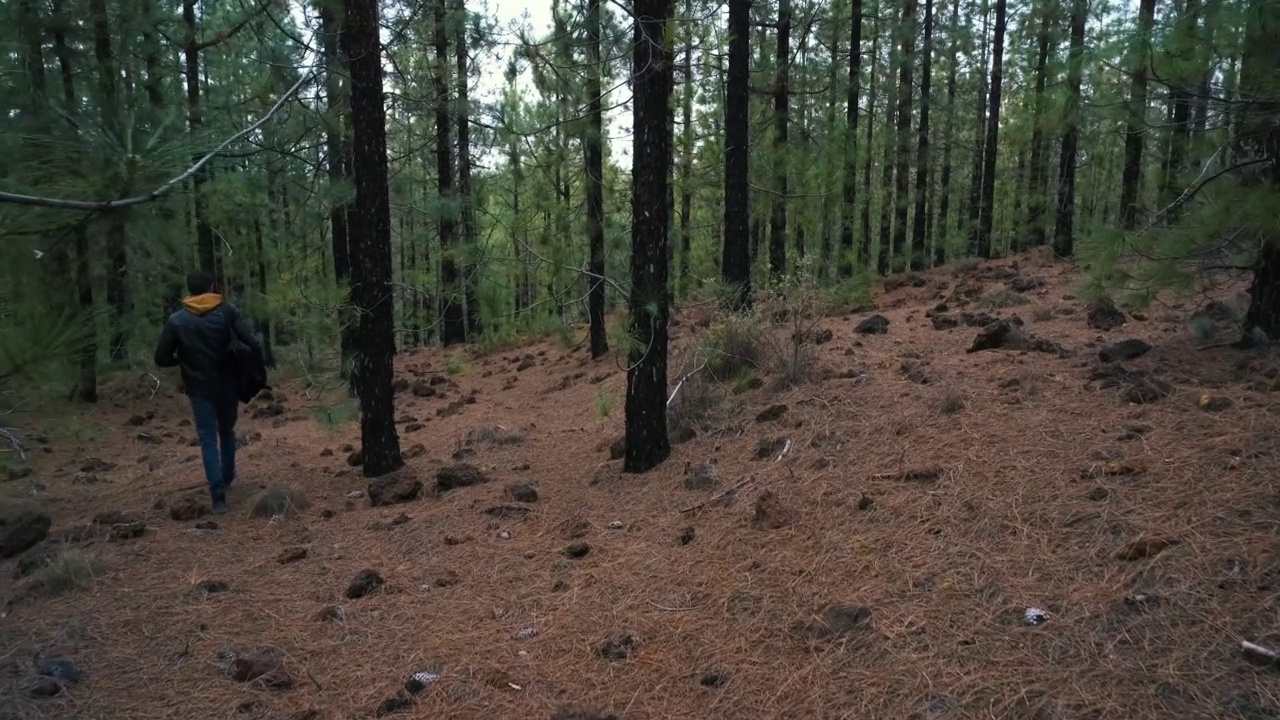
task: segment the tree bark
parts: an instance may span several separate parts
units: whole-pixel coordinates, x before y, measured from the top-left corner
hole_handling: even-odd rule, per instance
[[[352,296],[360,316],[357,334],[360,355],[355,366],[360,400],[363,474],[370,477],[382,476],[404,465],[394,422],[393,359],[395,348],[391,279],[392,273],[391,227],[379,14],[377,0],[345,0],[345,22],[341,35],[351,78],[350,94],[352,129],[352,171],[355,187],[356,222],[350,227]]]
[[[927,210],[930,203],[928,184],[930,172],[929,153],[929,127],[931,103],[931,86],[933,37],[933,0],[924,0],[925,7],[921,67],[919,123],[918,129],[915,198],[911,269],[918,271],[923,270],[931,259],[927,251],[928,233]]]
[[[994,206],[994,198],[1002,88],[1002,69],[1006,22],[1006,0],[996,0],[994,35],[990,76],[991,84],[988,106],[988,121],[984,143],[982,195],[979,212],[977,255],[982,258],[990,258],[992,253],[992,237]]]
[[[749,159],[750,26],[751,0],[728,0],[728,24],[729,40],[727,82],[725,97],[725,144],[724,235],[721,267],[723,279],[732,290],[729,304],[732,309],[741,310],[749,307],[751,299],[751,239],[749,183]],[[658,4],[662,0],[636,0],[645,4]]]
[[[673,60],[666,33],[672,0],[633,0],[636,39],[633,48],[634,98],[633,103],[632,234],[630,328],[635,344],[630,356],[625,407],[625,473],[643,473],[661,464],[670,454],[666,412],[668,342],[667,259],[669,216],[666,182],[672,142],[667,116],[673,85]]]
[[[1084,39],[1088,13],[1088,0],[1073,0],[1072,7],[1067,79],[1068,89],[1068,99],[1064,114],[1065,130],[1061,142],[1058,195],[1055,221],[1054,252],[1058,257],[1068,258],[1074,255],[1074,234],[1076,157],[1079,135],[1079,125]]]
[[[448,79],[449,54],[448,9],[443,0],[437,0],[434,7],[434,41],[436,60],[436,71],[434,75],[436,136],[435,141],[436,165],[439,200],[440,286],[440,341],[444,347],[466,342],[465,309],[464,290],[460,287],[457,260],[458,255],[454,204],[455,200],[450,125],[450,89]]]
[[[601,92],[601,0],[587,0],[586,28],[588,37],[586,91],[588,106],[588,128],[584,144],[586,171],[586,210],[589,251],[588,298],[590,353],[594,360],[608,353],[607,331],[605,324],[605,285],[604,190],[603,167],[603,126]]]
[[[1119,208],[1119,223],[1124,230],[1130,230],[1137,226],[1137,202],[1141,183],[1142,163],[1146,130],[1147,94],[1151,36],[1156,0],[1141,0],[1139,8],[1137,36],[1135,40],[1137,47],[1131,67],[1132,75],[1124,149],[1124,163]]]
[[[862,0],[852,0],[850,34],[849,69],[846,108],[846,139],[844,145],[843,207],[841,212],[840,259],[838,267],[839,278],[852,278],[856,253],[854,245],[854,229],[857,193],[857,160],[858,106],[861,64]],[[867,257],[859,257],[859,262],[865,266]]]
[[[879,65],[879,24],[877,20],[876,32],[873,32],[871,52],[872,64],[869,75],[868,117],[866,124],[866,132],[863,174],[863,201],[861,217],[861,226],[862,234],[859,251],[859,267],[870,268],[872,263],[871,246],[872,238],[871,227],[872,183],[874,159],[873,133],[875,124],[874,119],[878,81],[877,72]]]
[[[1047,204],[1047,163],[1049,152],[1047,137],[1044,131],[1045,117],[1045,92],[1053,12],[1045,1],[1037,10],[1041,14],[1037,36],[1037,56],[1034,74],[1033,107],[1033,126],[1030,153],[1030,181],[1027,193],[1027,222],[1028,228],[1027,241],[1030,246],[1037,247],[1045,244],[1046,236],[1044,212]]]
[[[789,119],[789,102],[791,6],[790,0],[779,0],[777,24],[776,75],[773,90],[774,112],[774,134],[773,141],[775,194],[771,200],[769,263],[770,275],[775,281],[786,274],[787,259],[786,246],[788,197],[789,191],[789,164],[786,159]]]
[[[949,25],[950,42],[947,87],[947,107],[944,134],[943,162],[940,180],[937,232],[934,243],[934,265],[943,265],[946,261],[946,248],[949,238],[949,219],[951,195],[954,133],[955,101],[957,85],[959,0],[952,0],[952,13]]]
[[[892,269],[899,269],[914,253],[907,243],[908,234],[911,150],[911,132],[915,38],[916,0],[904,0],[902,17],[897,31],[901,41],[896,126],[896,157],[894,211],[894,244],[895,256]]]
[[[471,159],[469,91],[470,70],[466,29],[467,19],[465,0],[458,0],[454,10],[458,27],[456,50],[457,78],[456,111],[458,160],[457,158],[457,190],[463,249],[467,259],[463,268],[463,289],[465,300],[465,318],[464,337],[475,338],[482,332],[478,288],[478,268],[475,258],[478,252],[476,245],[477,234],[475,207],[471,174]]]
[[[1269,0],[1252,0],[1248,10],[1247,30],[1240,74],[1240,103],[1235,111],[1240,115],[1239,155],[1242,159],[1269,158],[1270,162],[1263,165],[1261,182],[1268,184],[1273,194],[1280,193],[1280,96],[1276,92],[1280,69],[1280,45],[1275,41],[1280,35],[1280,6]],[[1262,239],[1255,262],[1241,345],[1246,347],[1280,340],[1280,239],[1271,233]]]
[[[343,79],[345,70],[339,47],[340,28],[332,4],[340,0],[323,0],[320,4],[321,40],[324,52],[327,114],[326,123],[326,168],[330,188],[348,192],[350,156],[349,119],[349,101]],[[332,256],[335,281],[344,294],[339,312],[341,360],[340,375],[349,382],[349,392],[355,390],[349,370],[355,354],[355,334],[357,318],[350,313],[350,272],[351,266],[348,217],[354,210],[348,200],[335,201],[329,211]]]
[[[988,58],[988,46],[990,11],[988,0],[982,0],[982,20],[983,24],[980,56],[974,59],[973,67],[978,68],[978,78],[979,90],[976,96],[978,101],[973,163],[970,179],[968,219],[968,228],[970,240],[969,247],[970,255],[981,256],[978,249],[980,210],[983,192],[983,180],[985,153],[985,139],[988,93],[988,76],[986,69]]]

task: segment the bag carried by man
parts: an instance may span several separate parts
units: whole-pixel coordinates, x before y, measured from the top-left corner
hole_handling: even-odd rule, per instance
[[[265,361],[261,354],[243,342],[235,330],[237,312],[226,311],[229,342],[226,351],[228,376],[234,383],[237,396],[241,403],[247,404],[263,390],[268,388]]]

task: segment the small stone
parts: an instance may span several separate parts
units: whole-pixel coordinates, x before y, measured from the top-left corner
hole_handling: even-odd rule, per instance
[[[686,467],[683,483],[686,490],[695,491],[708,491],[714,489],[720,481],[714,464],[704,462]]]
[[[620,661],[629,659],[638,651],[639,641],[636,637],[629,633],[615,633],[606,639],[599,649],[599,653],[604,659],[612,661]]]
[[[277,562],[282,565],[289,564],[300,561],[308,557],[309,551],[307,547],[298,546],[300,547],[285,548],[277,557]]]
[[[344,621],[346,617],[345,610],[340,606],[331,604],[323,607],[316,615],[316,619],[322,622],[337,622]]]
[[[861,320],[854,328],[855,333],[862,334],[885,334],[888,332],[890,321],[882,315],[876,314]]]
[[[788,406],[784,404],[773,404],[756,415],[755,419],[757,423],[765,423],[777,421],[783,417],[788,412]]]
[[[1232,402],[1229,398],[1205,393],[1200,396],[1198,402],[1199,409],[1209,412],[1220,412],[1230,408],[1232,406]]]
[[[620,521],[613,521],[608,524],[609,529],[614,530],[621,530],[625,528],[624,524]]]
[[[210,520],[195,522],[195,529],[212,531],[220,529],[217,522]]]
[[[568,557],[575,559],[579,559],[584,557],[590,552],[591,548],[588,543],[582,541],[569,544],[563,553]]]
[[[429,671],[420,671],[412,674],[405,684],[405,689],[409,694],[418,695],[440,679],[440,674]]]
[[[718,670],[713,670],[703,674],[700,680],[700,684],[704,687],[711,688],[718,688],[724,686],[729,680],[726,672]]]
[[[354,467],[358,467],[364,465],[364,459],[363,450],[355,451],[350,453],[347,458],[347,464]]]
[[[539,497],[537,491],[532,485],[525,483],[519,483],[507,487],[507,495],[513,500],[519,502],[530,503],[537,502]]]
[[[170,507],[169,514],[172,520],[180,522],[185,522],[199,519],[208,513],[209,509],[207,505],[198,499],[188,497],[178,501]]]
[[[230,586],[227,582],[219,580],[205,580],[196,584],[193,588],[195,591],[207,594],[215,594],[225,592],[229,590]]]
[[[679,537],[679,541],[681,545],[688,545],[695,541],[696,537],[696,530],[691,526],[684,528]]]
[[[353,579],[346,590],[345,595],[348,599],[357,599],[365,597],[382,587],[386,582],[379,573],[371,569],[366,569],[359,572]]]
[[[1086,493],[1085,497],[1089,500],[1097,502],[1105,500],[1110,496],[1110,492],[1107,488],[1101,487],[1095,487]]]
[[[0,525],[0,558],[10,558],[20,555],[44,540],[52,523],[51,519],[47,514],[31,511],[23,511]]]
[[[539,634],[536,628],[529,627],[520,630],[513,634],[513,638],[516,640],[526,640],[535,637]]]
[[[857,509],[864,511],[870,509],[874,503],[874,499],[869,496],[862,494],[857,504]]]

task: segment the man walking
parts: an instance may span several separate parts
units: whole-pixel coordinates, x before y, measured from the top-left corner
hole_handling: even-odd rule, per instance
[[[187,277],[188,297],[182,300],[182,308],[168,317],[163,327],[155,354],[155,363],[160,367],[179,367],[182,381],[191,404],[214,514],[226,513],[226,488],[235,480],[236,424],[240,394],[234,366],[229,349],[234,335],[251,350],[261,356],[263,347],[246,325],[237,308],[223,298],[211,273],[196,270]]]

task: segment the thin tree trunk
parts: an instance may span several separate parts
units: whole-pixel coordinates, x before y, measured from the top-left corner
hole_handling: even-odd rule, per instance
[[[887,138],[884,144],[880,210],[880,243],[877,266],[878,273],[883,276],[891,271],[894,251],[902,248],[894,248],[892,244],[892,223],[894,203],[893,192],[894,187],[895,155],[897,135],[892,138]],[[897,128],[896,113],[900,106],[897,99],[898,86],[892,82],[893,72],[899,61],[899,42],[891,41],[887,71],[887,94],[885,112],[885,124],[887,128]],[[898,11],[891,22],[891,37],[901,37],[901,12]]]
[[[1065,258],[1073,257],[1074,251],[1074,236],[1076,155],[1079,136],[1080,106],[1084,40],[1088,11],[1088,0],[1073,0],[1071,18],[1070,47],[1068,59],[1068,100],[1064,113],[1065,130],[1061,142],[1058,195],[1055,224],[1054,251],[1057,256]]]
[[[457,15],[458,31],[456,50],[457,74],[456,116],[457,128],[457,188],[461,226],[461,237],[464,251],[468,259],[463,268],[463,287],[465,295],[465,337],[473,338],[478,336],[482,330],[478,289],[478,267],[474,258],[477,254],[476,219],[471,173],[471,158],[469,90],[470,71],[466,29],[467,23],[465,0],[458,0],[455,9]]]
[[[958,60],[958,34],[959,0],[952,0],[952,13],[948,32],[950,36],[949,63],[947,85],[947,109],[944,132],[943,162],[940,181],[940,193],[936,235],[934,243],[934,265],[943,265],[946,261],[946,247],[950,237],[949,217],[951,194],[955,107]]]
[[[439,236],[441,252],[440,267],[440,297],[439,310],[441,318],[440,340],[444,347],[466,342],[465,311],[465,298],[461,297],[463,290],[459,285],[457,261],[458,252],[453,205],[455,197],[452,158],[453,149],[450,139],[450,89],[448,79],[449,41],[446,4],[439,0],[434,7],[434,42],[437,66],[434,76],[436,139],[436,163],[439,200]]]
[[[201,102],[201,81],[196,13],[196,0],[183,0],[183,22],[186,35],[183,49],[189,132],[195,143],[200,144],[199,137],[203,128],[203,112]],[[214,274],[221,281],[221,270],[213,231],[207,220],[203,194],[204,186],[211,180],[207,164],[192,176],[192,211],[196,234],[198,256],[201,269]],[[194,158],[199,159],[200,152]]]
[[[863,177],[863,200],[861,218],[861,226],[862,234],[859,253],[859,266],[865,268],[870,268],[872,262],[871,247],[872,237],[871,228],[872,182],[874,159],[873,133],[874,127],[874,114],[878,82],[879,54],[879,23],[877,17],[877,26],[873,36],[871,52],[872,64],[869,74],[868,118],[866,124]]]
[[[994,205],[995,176],[997,158],[1002,86],[1002,69],[1006,22],[1006,0],[996,0],[994,35],[990,76],[991,84],[988,106],[988,121],[984,146],[982,197],[980,206],[977,251],[977,255],[982,258],[991,258]]]
[[[1034,74],[1033,107],[1033,127],[1030,152],[1030,181],[1027,194],[1028,215],[1027,219],[1028,231],[1027,240],[1029,245],[1035,247],[1043,245],[1046,241],[1045,210],[1048,200],[1047,179],[1047,164],[1049,153],[1047,137],[1044,131],[1045,117],[1045,92],[1050,41],[1051,22],[1054,12],[1045,3],[1036,10],[1041,14],[1037,37],[1037,56]]]
[[[773,89],[774,111],[774,136],[775,194],[771,202],[769,268],[771,277],[777,279],[785,275],[787,262],[786,243],[789,164],[786,159],[789,121],[789,100],[791,5],[789,0],[779,0],[776,57],[776,75]]]
[[[849,67],[846,107],[846,139],[844,145],[843,205],[841,215],[841,222],[839,278],[852,278],[856,253],[854,245],[854,229],[857,194],[858,101],[860,86],[862,18],[862,0],[852,0],[850,31]],[[859,257],[857,261],[864,266],[868,261],[868,257]]]
[[[584,141],[586,181],[586,208],[589,251],[588,300],[590,351],[594,360],[608,353],[607,331],[605,324],[605,254],[604,233],[603,126],[601,92],[601,0],[588,0],[586,26],[588,38],[586,91],[588,106],[588,129]]]
[[[973,162],[970,180],[969,197],[968,228],[970,239],[970,255],[981,256],[978,249],[979,243],[979,220],[983,189],[983,179],[985,152],[985,136],[987,124],[988,75],[985,70],[988,59],[988,47],[990,10],[988,0],[982,0],[982,13],[983,25],[980,57],[975,58],[974,67],[979,68],[979,86]]]
[[[898,30],[901,44],[897,116],[896,121],[896,158],[894,206],[894,251],[892,269],[899,270],[913,254],[912,249],[907,245],[909,212],[911,141],[910,135],[912,114],[916,0],[904,0],[903,13]]]
[[[929,126],[931,103],[931,87],[933,36],[933,0],[924,0],[925,9],[921,66],[919,125],[918,129],[915,198],[915,208],[913,224],[913,238],[912,269],[918,271],[923,270],[931,259],[927,252],[928,232],[927,211],[930,201],[928,190],[930,169],[929,156]]]
[[[1119,223],[1124,230],[1132,230],[1137,224],[1137,205],[1141,182],[1143,153],[1147,123],[1146,118],[1148,98],[1147,93],[1151,36],[1156,0],[1141,0],[1139,10],[1137,36],[1135,40],[1137,47],[1131,67],[1132,80],[1128,105],[1128,115],[1124,149],[1124,164],[1119,205]]]
[[[682,125],[680,224],[680,257],[678,277],[686,292],[691,284],[692,222],[693,155],[694,135],[692,108],[695,91],[693,80],[693,42],[691,37],[685,46],[683,74]],[[693,25],[693,0],[685,0],[685,22],[691,29]],[[599,53],[597,24],[595,55],[598,66]],[[597,75],[596,81],[598,89],[599,83]],[[596,3],[600,0],[588,0]]]
[[[128,295],[127,290],[128,262],[126,230],[129,210],[123,209],[104,212],[105,235],[108,264],[106,279],[107,301],[113,311],[108,349],[111,361],[123,361],[126,356],[128,314]],[[118,80],[119,68],[112,46],[112,38],[105,0],[89,0],[88,9],[92,22],[94,54],[98,76],[98,99],[101,126],[109,134],[115,136],[121,132],[121,108]],[[129,194],[130,189],[126,184],[122,194]]]

